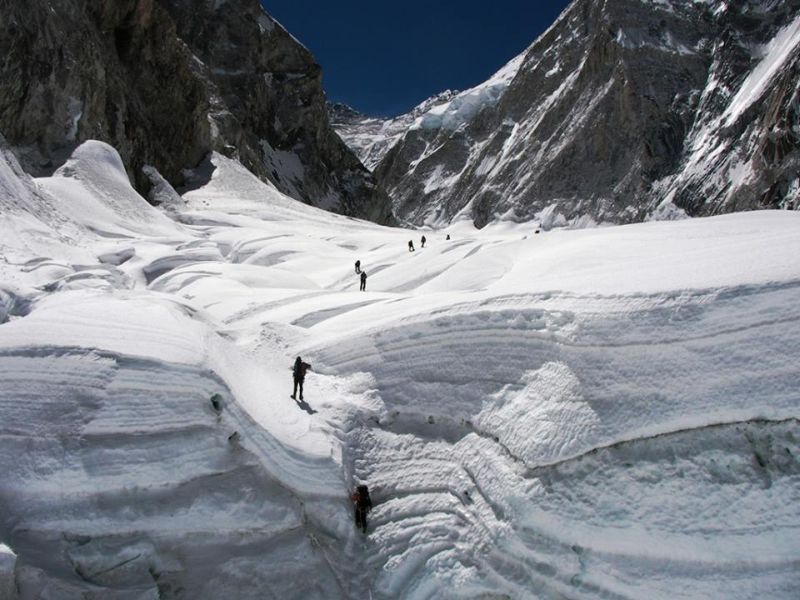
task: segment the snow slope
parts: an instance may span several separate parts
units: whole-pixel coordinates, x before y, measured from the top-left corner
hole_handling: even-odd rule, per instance
[[[531,225],[500,223],[476,230],[466,221],[425,233],[429,243],[421,249],[418,232],[384,227],[323,212],[288,199],[231,160],[215,154],[212,181],[185,196],[186,206],[168,216],[150,207],[127,186],[113,148],[88,141],[52,179],[29,180],[7,153],[0,153],[0,388],[0,544],[7,545],[19,597],[188,598],[753,598],[793,598],[800,583],[800,392],[796,357],[800,352],[800,215],[793,212],[754,212],[711,218],[537,234]],[[375,505],[366,538],[353,528],[347,490],[361,480],[369,483]],[[292,401],[290,365],[297,354],[312,364],[303,403]],[[359,258],[368,275],[367,292],[360,292],[352,264]]]
[[[480,111],[489,106],[495,105],[518,72],[527,53],[527,51],[515,57],[487,80],[479,85],[458,94],[446,102],[434,106],[425,112],[415,120],[411,128],[456,130],[476,116]]]

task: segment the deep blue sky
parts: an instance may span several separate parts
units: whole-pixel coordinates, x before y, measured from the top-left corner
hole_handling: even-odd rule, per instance
[[[406,0],[399,2],[380,0],[261,0],[264,7],[313,53],[323,69],[324,84],[329,100],[344,102],[365,113],[378,116],[392,116],[405,112],[423,100],[445,89],[466,89],[483,81],[524,49],[549,26],[567,5],[569,0]]]

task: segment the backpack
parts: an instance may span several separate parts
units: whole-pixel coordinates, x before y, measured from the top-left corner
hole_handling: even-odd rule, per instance
[[[364,508],[371,509],[372,505],[371,499],[369,494],[368,485],[361,485],[357,486],[356,492],[357,496],[357,503],[360,508]]]
[[[300,379],[304,379],[308,368],[311,366],[306,363],[301,361],[300,363],[296,363],[293,367],[293,377]]]

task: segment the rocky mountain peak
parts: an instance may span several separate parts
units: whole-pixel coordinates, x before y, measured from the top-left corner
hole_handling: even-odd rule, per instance
[[[328,113],[332,124],[343,123],[367,120],[371,118],[364,114],[344,103],[338,102],[328,104]]]
[[[796,129],[800,33],[800,1],[755,0],[741,3],[626,0],[575,0],[540,38],[485,83],[418,112],[394,119],[395,129],[372,131],[367,148],[381,148],[376,160],[369,160],[356,128],[338,129],[392,195],[397,215],[418,224],[442,224],[467,217],[480,226],[494,219],[539,220],[547,224],[625,223],[662,215],[702,215],[757,208],[797,206],[800,131]]]

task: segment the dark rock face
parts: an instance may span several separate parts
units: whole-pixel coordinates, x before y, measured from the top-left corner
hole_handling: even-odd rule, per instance
[[[0,19],[0,130],[15,147],[29,171],[46,171],[59,156],[86,139],[100,139],[117,147],[139,190],[148,191],[151,181],[140,169],[151,164],[171,183],[181,184],[183,169],[197,165],[211,149],[237,158],[261,178],[271,180],[282,191],[302,201],[342,213],[385,223],[392,220],[389,198],[376,186],[373,177],[329,127],[319,68],[308,51],[262,10],[257,0],[33,0],[25,3],[4,1]]]
[[[169,179],[178,180],[181,168],[200,161],[211,145],[207,86],[193,73],[191,53],[175,35],[174,24],[156,2],[142,0],[125,0],[102,2],[75,0],[56,0],[49,2],[5,2],[0,15],[0,54],[2,58],[0,97],[0,131],[20,150],[25,167],[48,169],[51,157],[87,139],[100,139],[116,146],[139,185],[144,181],[139,169],[146,161],[155,164]]]
[[[798,125],[798,40],[800,0],[753,0],[737,3],[622,0],[575,0],[552,27],[527,50],[499,98],[478,102],[475,110],[463,111],[464,105],[486,95],[477,88],[455,98],[446,111],[456,119],[418,119],[391,146],[373,172],[393,197],[397,216],[418,223],[446,223],[458,215],[469,216],[479,227],[498,217],[561,223],[583,219],[621,223],[642,220],[653,214],[685,211],[694,216],[741,210],[797,206],[800,129]]]

